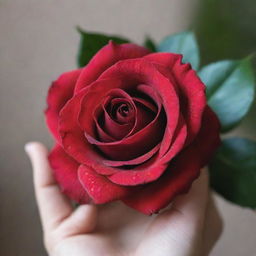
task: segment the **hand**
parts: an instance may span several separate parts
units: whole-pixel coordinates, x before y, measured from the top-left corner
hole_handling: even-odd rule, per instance
[[[147,256],[207,256],[220,235],[222,227],[222,223],[209,191],[207,171],[203,170],[199,178],[194,183],[188,194],[178,197],[173,204],[169,208],[157,215],[151,216],[145,216],[133,210],[118,202],[101,206],[87,205],[82,205],[74,209],[71,203],[60,191],[53,177],[47,158],[48,153],[46,148],[40,143],[33,142],[26,145],[26,150],[31,160],[34,172],[34,181],[36,198],[39,210],[43,228],[45,246],[50,256],[116,256],[120,255]]]

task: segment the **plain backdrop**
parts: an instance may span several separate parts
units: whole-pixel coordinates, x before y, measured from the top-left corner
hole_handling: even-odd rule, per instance
[[[24,145],[27,141],[39,140],[45,143],[50,147],[52,142],[44,123],[43,109],[45,108],[45,99],[47,90],[52,80],[56,79],[61,73],[76,67],[75,60],[79,39],[75,26],[79,25],[86,30],[90,30],[123,35],[138,43],[142,42],[144,35],[148,34],[158,42],[163,36],[189,28],[197,2],[196,0],[104,0],[42,0],[0,0],[0,137],[0,160],[1,166],[0,189],[0,255],[7,256],[41,256],[46,255],[42,243],[41,230],[33,192],[31,169],[29,162],[23,150]],[[221,239],[214,250],[211,256],[256,256],[256,214],[250,210],[240,208],[217,198],[217,202],[225,221],[225,229]]]

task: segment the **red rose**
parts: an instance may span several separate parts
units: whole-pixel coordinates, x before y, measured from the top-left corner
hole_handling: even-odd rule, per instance
[[[65,73],[51,85],[48,96],[48,108],[46,112],[47,124],[57,142],[49,157],[50,162],[57,180],[64,193],[77,202],[101,204],[116,200],[122,200],[125,204],[146,214],[151,214],[158,211],[168,205],[176,195],[186,192],[194,181],[198,177],[200,168],[206,164],[219,143],[219,122],[212,110],[206,105],[205,87],[189,64],[182,64],[182,55],[167,53],[149,53],[147,49],[133,44],[126,44],[118,45],[110,42],[107,46],[103,47],[84,68]]]

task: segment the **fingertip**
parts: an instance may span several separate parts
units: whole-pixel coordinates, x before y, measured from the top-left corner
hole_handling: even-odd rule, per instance
[[[24,149],[28,156],[30,157],[32,150],[33,152],[34,144],[36,142],[29,142],[25,144]]]
[[[41,143],[36,141],[31,141],[33,142],[29,142],[25,144],[24,149],[26,153],[27,153],[29,157],[32,157],[34,153],[38,152],[43,153],[47,153],[48,151],[46,147]]]

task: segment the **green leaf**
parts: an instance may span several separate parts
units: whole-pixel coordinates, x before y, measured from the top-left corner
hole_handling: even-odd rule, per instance
[[[80,45],[77,58],[78,66],[81,67],[85,66],[96,53],[111,40],[119,44],[126,43],[130,42],[127,39],[116,36],[106,35],[97,33],[93,33],[84,31],[80,28],[77,28],[78,32],[79,32],[81,37],[80,40]]]
[[[254,98],[254,91],[255,91],[253,70],[250,59],[248,58],[241,61],[222,61],[210,64],[202,68],[198,74],[207,87],[207,95],[208,103],[219,117],[222,127],[222,132],[226,132],[233,128],[239,123],[249,110]]]
[[[160,52],[170,52],[174,53],[183,54],[183,60],[185,63],[187,62],[191,63],[192,66],[196,71],[199,67],[200,62],[199,49],[194,33],[189,31],[169,36],[164,39],[156,49]]]
[[[234,203],[245,207],[256,208],[256,142],[247,139],[237,138],[231,138],[223,141],[223,143],[209,167],[210,171],[210,177],[211,185],[214,189],[218,193],[228,200]]]
[[[150,50],[150,51],[154,52],[158,51],[156,49],[156,46],[154,42],[150,37],[146,37],[144,44],[144,46]]]

